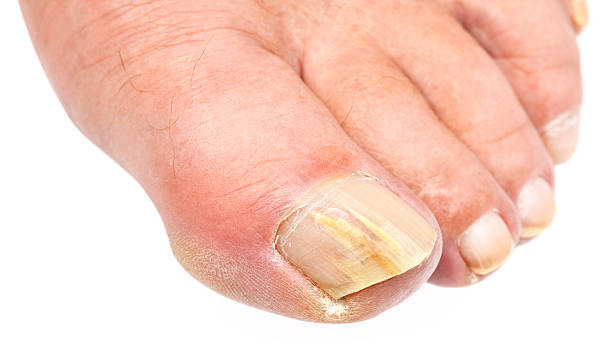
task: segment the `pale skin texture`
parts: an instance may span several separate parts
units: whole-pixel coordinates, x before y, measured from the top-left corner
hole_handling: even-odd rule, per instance
[[[516,203],[523,187],[536,177],[554,186],[553,163],[539,135],[555,118],[580,106],[582,95],[575,21],[571,19],[568,3],[562,0],[348,0],[245,0],[227,1],[21,0],[22,10],[40,59],[67,113],[80,130],[138,180],[155,204],[165,224],[175,256],[192,275],[216,291],[247,304],[295,318],[324,322],[347,322],[370,318],[403,300],[426,281],[455,286],[467,285],[483,277],[474,275],[460,255],[457,241],[470,225],[492,210],[502,218],[515,244],[520,242],[521,218]],[[300,196],[327,177],[362,171],[376,178],[416,210],[433,226],[438,237],[430,256],[410,271],[335,301],[274,251],[275,230]]]

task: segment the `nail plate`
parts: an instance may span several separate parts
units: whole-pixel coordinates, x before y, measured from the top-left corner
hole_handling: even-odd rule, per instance
[[[437,235],[431,224],[414,209],[393,193],[371,178],[356,175],[326,181],[312,189],[279,227],[276,240],[276,249],[291,263],[299,269],[319,287],[334,298],[338,299],[403,273],[420,264],[432,253]]]
[[[517,203],[522,222],[522,229],[521,238],[531,238],[540,234],[545,228],[549,226],[553,219],[555,212],[555,202],[553,189],[543,178],[538,178],[526,184],[519,195]]]
[[[578,32],[579,32],[587,26],[589,21],[589,18],[587,2],[586,0],[570,0],[570,12],[572,21]]]
[[[470,270],[479,275],[485,275],[492,272],[500,267],[505,261],[514,249],[514,243],[508,228],[505,223],[498,214],[492,211],[484,215],[470,226],[461,236],[458,243],[460,253]]]
[[[578,110],[561,115],[553,121],[548,124],[541,133],[541,137],[551,157],[556,164],[559,164],[569,160],[577,148],[579,136],[579,130],[580,114]]]

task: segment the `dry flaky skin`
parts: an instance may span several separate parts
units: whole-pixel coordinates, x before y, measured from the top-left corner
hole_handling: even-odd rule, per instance
[[[420,264],[430,255],[434,247],[436,236],[434,228],[414,209],[408,205],[397,196],[372,179],[356,175],[329,181],[315,188],[280,226],[276,246],[279,252],[333,298],[338,299],[403,273]]]

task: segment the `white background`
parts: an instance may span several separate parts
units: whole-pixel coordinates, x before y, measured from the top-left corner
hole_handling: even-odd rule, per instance
[[[0,65],[0,98],[2,102],[0,130],[0,350],[168,350],[265,349],[272,350],[329,349],[334,346],[349,350],[421,350],[425,349],[482,350],[553,349],[612,350],[611,256],[612,240],[612,166],[612,1],[591,0],[592,23],[581,38],[585,87],[582,140],[579,151],[570,162],[557,168],[558,214],[552,227],[541,237],[516,251],[511,260],[496,274],[481,284],[461,290],[426,286],[408,300],[371,321],[348,325],[319,325],[291,320],[233,302],[205,288],[183,271],[171,254],[162,223],[148,198],[135,181],[77,131],[66,116],[49,85],[32,48],[16,2],[3,0],[0,5],[1,46]]]

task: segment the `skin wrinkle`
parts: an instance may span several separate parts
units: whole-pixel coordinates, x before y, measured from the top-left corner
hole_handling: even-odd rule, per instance
[[[152,19],[146,22],[138,21],[138,19],[132,18],[128,21],[125,21],[121,18],[117,20],[121,26],[117,28],[110,22],[103,21],[99,17],[91,23],[87,25],[75,34],[81,37],[86,37],[88,32],[95,32],[98,30],[104,30],[107,37],[115,40],[108,43],[111,47],[120,42],[125,47],[127,43],[136,42],[140,43],[146,39],[150,39],[154,34],[158,34],[163,38],[165,33],[173,31],[166,31],[169,27],[157,23]],[[112,57],[112,53],[107,56],[102,57],[91,63],[86,63],[82,69],[86,69],[96,65],[101,62]],[[182,28],[175,24],[171,28],[175,30]],[[146,18],[146,14],[139,17],[143,19]],[[156,29],[156,32],[152,32],[151,29]],[[143,55],[148,52],[144,51]],[[98,25],[98,22],[103,22]]]
[[[575,66],[577,64],[572,62],[556,65],[550,65],[546,67],[543,65],[538,66],[526,64],[525,61],[530,62],[528,58],[524,60],[515,58],[509,59],[496,59],[496,61],[503,69],[512,71],[518,78],[519,74],[524,84],[528,85],[530,91],[547,98],[540,98],[538,106],[527,112],[538,115],[546,115],[548,111],[553,109],[557,103],[557,100],[545,96],[551,96],[545,92],[547,92],[547,88],[541,78],[535,75],[539,75],[543,72],[554,73],[552,72],[562,73]]]
[[[182,35],[178,34],[171,38],[175,39],[182,38],[184,39],[177,41],[173,40],[169,40],[165,43],[159,44],[151,47],[133,56],[126,58],[122,54],[121,57],[122,66],[124,67],[133,62],[136,66],[141,66],[142,59],[148,58],[148,55],[155,54],[160,55],[163,51],[159,49],[167,49],[179,46],[185,46],[188,44],[194,44],[203,43],[205,48],[209,45],[216,30],[223,31],[227,28],[216,28],[208,32],[204,31],[195,31],[192,33],[203,34],[211,34],[211,36],[206,38],[207,40],[203,39],[185,40]],[[85,71],[92,69],[98,69],[95,66],[102,63],[112,56],[101,59],[93,63],[85,65],[81,71]],[[180,67],[183,65],[177,64],[172,64],[172,61],[177,61],[181,59],[190,59],[186,57],[174,57],[170,59],[165,59],[162,61],[167,61],[165,67]],[[169,77],[157,77],[159,84],[156,85],[159,87],[164,85],[160,83],[165,82]],[[105,76],[112,76],[117,67],[111,66],[112,68],[105,73]],[[150,67],[151,70],[156,67]],[[82,74],[87,74],[86,72]],[[142,76],[143,74],[138,75]]]
[[[295,69],[299,76],[303,79],[303,70],[305,57],[309,42],[318,35],[316,29],[321,27],[321,24],[325,19],[330,18],[329,13],[333,2],[336,7],[340,5],[329,0],[321,0],[313,1],[309,0],[301,1],[271,0],[254,0],[255,4],[273,18],[278,19],[278,24],[281,32],[285,33],[285,40],[283,44],[293,48],[293,58],[290,62],[297,61]]]
[[[550,52],[563,52],[568,50],[563,44],[556,44],[558,45],[542,46],[538,48],[541,52],[536,53],[532,52],[519,54],[515,52],[513,53],[503,53],[493,56],[496,61],[502,60],[513,61],[523,61],[522,65],[530,64],[534,68],[521,67],[521,69],[529,73],[534,73],[540,71],[545,71],[551,69],[566,69],[569,67],[573,66],[578,62],[570,55],[564,57],[568,60],[559,62],[559,60],[550,61],[543,53]]]
[[[226,197],[235,195],[241,191],[260,185],[264,183],[269,180],[267,178],[263,178],[258,180],[252,181],[250,181],[244,185],[241,185],[221,194],[217,195],[212,195],[211,198],[215,198],[216,199],[221,200]],[[267,192],[262,192],[265,193]]]
[[[477,1],[465,0],[466,6],[469,6],[472,16],[466,27],[503,70],[512,85],[525,109],[529,114],[536,128],[540,130],[557,116],[580,105],[582,94],[580,82],[579,57],[567,2],[563,0],[542,2],[532,8],[530,13],[525,12],[526,7],[521,7],[512,1],[500,1],[497,9],[493,6],[483,6]],[[514,31],[505,35],[495,35],[504,27],[512,26]],[[533,37],[529,40],[524,39],[526,35]],[[508,16],[513,13],[519,16]],[[558,24],[554,27],[549,25]]]
[[[388,80],[394,80],[399,83],[403,82],[399,78],[386,75],[381,75],[372,77],[366,76],[356,76],[350,75],[346,77],[340,77],[344,80],[354,80],[354,84],[345,84],[351,87],[352,93],[351,104],[347,112],[342,119],[339,120],[339,124],[346,130],[347,128],[352,130],[354,129],[369,130],[374,129],[370,126],[359,126],[363,128],[357,128],[348,124],[347,123],[355,104],[356,99],[360,99],[365,96],[379,96],[379,101],[386,100],[392,100],[387,97],[392,96],[396,91],[392,88],[388,87]],[[346,95],[346,91],[341,91],[333,90],[322,96],[328,105],[338,98],[337,95]],[[366,87],[360,84],[361,80],[371,82]],[[389,63],[397,67],[397,66],[390,58]],[[344,61],[342,55],[338,61]],[[336,86],[336,84],[331,84],[331,86]],[[385,103],[391,103],[386,101],[385,101]]]
[[[265,102],[256,103],[246,106],[228,111],[228,112],[217,114],[199,122],[194,128],[195,129],[205,127],[209,124],[217,119],[229,116],[235,116],[239,112],[247,111],[253,109],[257,107],[268,106],[274,106],[278,101],[263,101]]]
[[[497,58],[496,61],[501,65],[508,64],[516,72],[520,72],[527,78],[528,78],[536,73],[540,74],[549,71],[557,71],[561,72],[566,71],[568,68],[576,66],[576,62],[559,62],[552,64],[533,64],[534,60],[537,57],[524,55],[523,56],[515,55],[513,57]],[[531,63],[527,65],[525,62]]]
[[[255,213],[261,212],[284,213],[292,206],[277,200],[269,198],[272,194],[276,194],[288,184],[280,183],[270,187],[266,187],[264,190],[253,192],[261,194],[250,201],[248,206]],[[269,159],[259,162],[252,166],[247,168],[251,172],[261,167],[272,169],[276,168],[272,165],[276,163],[290,161],[298,159],[307,159],[311,158],[316,154],[322,153],[329,147],[322,147],[307,154],[284,158]],[[239,186],[227,192],[220,194],[206,194],[206,198],[212,198],[220,200],[228,196],[235,196],[237,192],[246,190],[251,187],[259,185],[270,179],[266,176],[265,178]],[[240,179],[244,177],[244,174],[235,177]],[[276,204],[278,205],[274,208],[270,208]],[[245,159],[250,159],[250,156]],[[226,176],[231,177],[231,175]]]
[[[80,34],[84,32],[89,28],[93,26],[98,22],[103,21],[107,24],[124,16],[130,12],[143,6],[157,2],[156,0],[144,2],[137,4],[131,2],[112,8],[101,14],[92,20],[84,24],[75,31]]]
[[[353,110],[356,99],[362,99],[369,96],[378,96],[377,100],[383,104],[393,104],[393,97],[397,90],[396,86],[392,88],[388,86],[389,79],[402,83],[398,78],[384,75],[373,79],[368,78],[363,79],[372,82],[367,86],[360,86],[360,77],[354,77],[356,82],[353,90],[349,112],[340,122],[344,129],[357,133],[363,133],[363,131],[370,131],[374,135],[379,135],[379,138],[383,138],[386,133],[379,133],[374,126],[368,124],[367,120],[361,119],[353,120],[348,123],[348,117]],[[376,145],[362,145],[362,147],[368,151],[375,151],[370,154],[377,154],[376,149]],[[416,126],[420,121],[416,119],[410,123]],[[337,99],[337,97],[333,96],[329,100]],[[335,94],[346,94],[343,91]],[[334,83],[330,85],[336,86]]]
[[[248,283],[251,279],[252,274],[247,271],[243,271],[240,267],[248,267],[248,264],[240,264],[237,258],[226,255],[220,255],[223,251],[215,247],[207,248],[203,247],[201,243],[197,243],[187,240],[188,235],[168,235],[172,238],[182,238],[170,240],[172,250],[177,260],[191,275],[211,288],[234,299],[243,300],[250,298],[249,293],[243,290],[244,285],[227,283],[244,280]],[[237,280],[236,276],[241,276]]]
[[[194,64],[191,70],[189,79],[190,83],[189,84],[190,88],[193,88],[194,82],[193,82],[196,69],[199,62],[203,61],[204,55],[207,49],[203,49],[197,59],[194,60]],[[175,177],[176,175],[176,148],[170,129],[168,132],[168,138],[170,142],[172,151],[172,172]],[[176,87],[171,99],[171,109],[172,111],[175,104],[176,95],[180,93],[181,88]],[[136,74],[131,76],[128,80],[137,92],[142,92],[145,90],[136,87],[130,79],[143,76],[145,74]],[[127,72],[126,63],[121,52],[119,52],[119,55],[122,71]],[[176,124],[176,120],[174,121],[169,121],[169,126],[165,128],[169,129]],[[191,98],[198,94],[197,90],[193,89],[192,90]],[[248,80],[242,80],[240,84],[243,85],[249,85]],[[228,72],[226,70],[222,72],[215,72],[217,73],[214,75],[223,73],[224,75]],[[200,125],[208,123],[211,119],[201,122]],[[154,124],[148,119],[147,122],[151,127]],[[243,109],[253,108],[257,106],[248,106]],[[163,78],[159,84],[164,86]],[[219,87],[215,84],[214,84],[209,86]],[[128,83],[126,82],[121,85],[124,86]],[[269,102],[270,106],[272,106],[273,102]],[[209,44],[212,38],[206,43]],[[258,80],[255,77],[253,81]],[[135,60],[138,58],[134,58],[131,60]],[[146,91],[150,93],[154,91]],[[175,66],[174,64],[169,66]]]
[[[249,193],[257,193],[262,194],[249,201],[248,207],[255,213],[261,212],[268,213],[284,213],[290,206],[270,197],[277,193],[288,185],[283,183],[276,184],[272,182],[273,186],[268,186],[264,189],[257,191],[249,191]],[[236,186],[229,191],[218,194],[205,192],[199,193],[198,196],[219,201],[229,196],[238,197],[237,193],[242,191],[249,190],[249,188],[269,182],[269,177],[267,176],[261,179],[249,182],[245,184]],[[323,147],[309,153],[302,155],[298,155],[291,157],[270,159],[262,161],[259,161],[255,164],[245,168],[252,172],[261,167],[268,169],[274,169],[274,164],[298,159],[307,159],[313,157],[313,155],[324,151],[328,147]],[[245,174],[233,175],[234,171],[230,170],[224,175],[227,177],[240,179],[245,178]],[[244,168],[244,163],[240,161],[231,163],[235,164],[243,164],[240,168]],[[247,159],[255,158],[252,155],[244,158]],[[257,150],[253,152],[256,154]]]
[[[118,15],[109,20],[104,18],[114,10],[107,11],[102,17],[91,21],[77,32],[82,36],[86,28],[95,34],[98,27],[105,32],[106,36],[114,39],[108,45],[113,46],[115,42],[121,42],[123,47],[128,43],[145,42],[156,43],[151,46],[138,49],[138,54],[130,55],[131,59],[136,59],[154,52],[160,48],[169,47],[188,42],[185,37],[198,36],[224,30],[239,32],[261,43],[265,43],[266,48],[272,47],[270,40],[264,40],[255,32],[246,30],[235,25],[225,26],[211,26],[202,29],[202,22],[197,10],[187,10],[183,13],[188,14],[186,19],[174,19],[165,26],[161,26],[156,18],[151,18],[153,14],[165,9],[163,4],[126,21],[125,17],[129,12]],[[115,55],[110,53],[90,63],[85,63],[83,70],[95,66]],[[218,18],[226,18],[234,16],[228,11],[216,11],[208,9],[206,14],[217,13],[224,15]],[[119,27],[114,31],[113,21],[117,22],[121,21],[125,23],[124,27]],[[163,38],[164,42],[160,43],[156,39]],[[139,7],[153,2],[138,4]],[[168,33],[178,33],[173,36],[168,36]],[[165,12],[163,18],[169,18]],[[85,55],[91,57],[96,57],[96,55]],[[234,20],[237,24],[242,21]],[[243,27],[248,26],[248,22]]]
[[[259,215],[259,214],[274,213],[279,219],[291,208],[291,204],[283,200],[279,194],[283,194],[282,189],[284,189],[290,184],[284,183],[279,183],[266,189],[269,191],[256,196],[252,201],[248,202],[248,206],[254,214]],[[262,232],[262,237],[266,242],[268,240]]]
[[[266,166],[266,168],[273,169],[272,165],[279,163],[301,159],[309,159],[313,157],[317,154],[329,152],[330,153],[334,152],[333,148],[327,147],[321,147],[308,154],[300,155],[289,157],[271,159],[265,160],[249,167],[245,168],[245,171],[238,174],[234,174],[238,170],[244,168],[242,165],[240,165],[223,172],[225,177],[234,177],[240,179],[244,177],[249,173],[262,167]],[[256,154],[260,153],[261,148],[258,147],[244,159],[254,159]],[[255,207],[255,203],[260,202],[261,197],[265,197],[265,193],[256,198],[251,205]],[[272,193],[286,185],[287,184],[282,184],[266,193]],[[271,203],[275,203],[275,201],[268,201]]]
[[[531,73],[552,68],[560,64],[556,62],[551,63],[540,63],[530,64],[535,68],[528,70],[525,66],[525,61],[520,64],[516,64],[515,59],[525,60],[530,63],[535,60],[540,59],[548,59],[548,52],[564,52],[568,50],[566,43],[557,40],[537,42],[540,48],[536,53],[533,48],[526,50],[516,50],[514,45],[509,45],[502,46],[494,45],[484,45],[484,49],[494,58],[498,61],[510,61],[512,65],[512,69]],[[480,17],[484,19],[480,21],[472,19],[473,25],[469,29],[481,43],[508,42],[522,45],[523,41],[521,37],[521,28],[510,25],[514,22],[510,19],[503,19],[507,12],[502,9],[492,10],[492,7],[488,7],[486,14],[484,11]],[[576,62],[569,62],[567,66],[574,66]],[[487,32],[479,28],[488,28]],[[496,31],[492,32],[494,28],[498,28]],[[535,26],[538,22],[530,25]],[[567,54],[563,57],[570,57]],[[504,38],[508,36],[512,38]],[[549,45],[548,47],[542,45]]]
[[[495,136],[489,139],[482,139],[482,144],[496,144],[508,139],[513,136],[526,130],[532,127],[531,122],[526,119],[515,127],[506,131],[502,134],[498,136]]]

